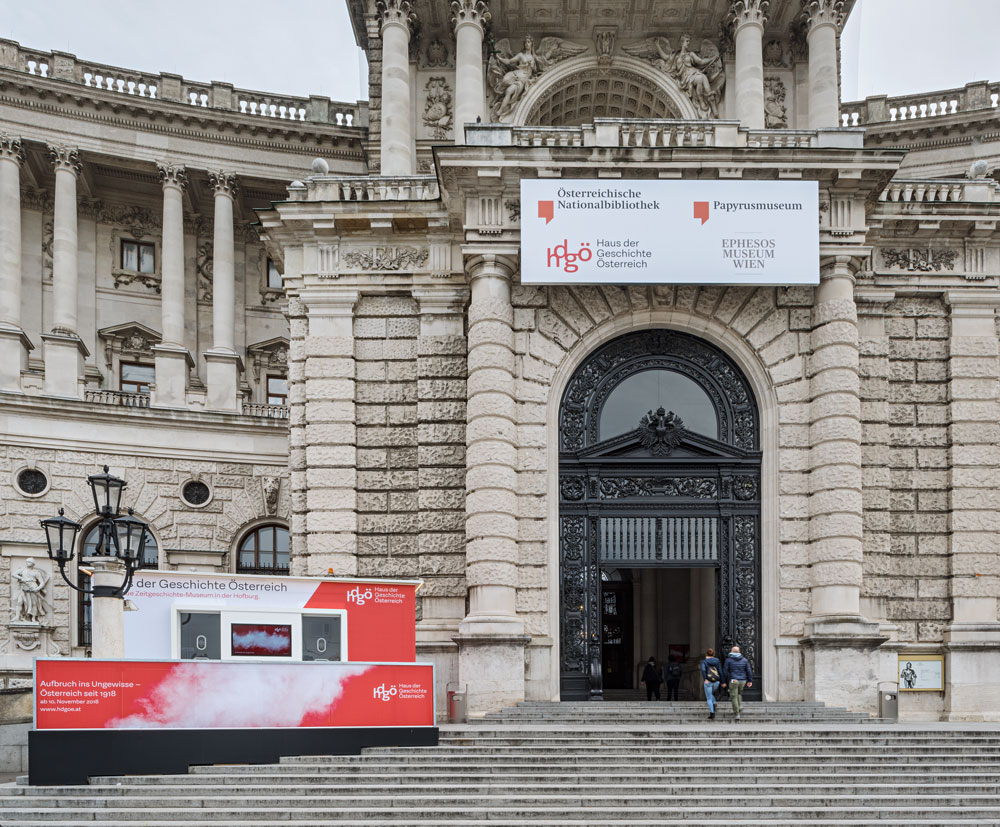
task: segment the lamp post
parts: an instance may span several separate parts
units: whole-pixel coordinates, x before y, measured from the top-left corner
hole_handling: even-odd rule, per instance
[[[98,543],[94,555],[81,560],[93,567],[92,588],[82,587],[72,582],[65,572],[66,565],[74,559],[76,538],[81,525],[64,516],[64,509],[59,509],[59,516],[39,521],[46,534],[48,557],[58,565],[62,578],[73,590],[92,595],[92,653],[95,658],[124,658],[124,636],[123,623],[124,597],[130,589],[135,571],[141,568],[147,533],[147,524],[134,516],[131,508],[124,517],[120,513],[122,492],[128,483],[109,473],[108,466],[104,466],[103,473],[88,476],[88,484],[91,488],[96,512],[100,518]]]

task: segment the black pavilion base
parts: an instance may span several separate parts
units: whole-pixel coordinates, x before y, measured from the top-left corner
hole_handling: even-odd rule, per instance
[[[340,755],[359,754],[362,748],[388,746],[437,746],[439,731],[437,727],[401,727],[359,728],[264,728],[197,730],[35,730],[29,732],[29,784],[34,785],[79,785],[88,783],[88,775],[184,774],[191,765],[277,763],[282,756],[331,754]]]

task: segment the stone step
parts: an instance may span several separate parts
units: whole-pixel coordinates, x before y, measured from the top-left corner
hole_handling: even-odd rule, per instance
[[[650,815],[647,808],[615,805],[568,809],[564,806],[460,807],[431,806],[417,807],[384,806],[335,809],[296,808],[294,817],[308,824],[335,823],[351,820],[361,820],[414,825],[428,819],[470,819],[481,824],[493,824],[498,819],[525,819],[570,818],[572,823],[606,824],[613,820],[634,822],[635,818]],[[859,819],[879,819],[882,823],[909,824],[915,819],[938,819],[937,823],[956,818],[978,818],[980,826],[1000,819],[1000,807],[926,806],[914,801],[908,805],[891,804],[885,807],[845,806],[822,807],[822,817],[852,822]],[[68,820],[90,821],[98,823],[125,824],[163,821],[185,823],[190,813],[179,808],[96,808],[72,813],[63,808],[38,808],[4,809],[4,825],[26,821],[58,824]],[[246,808],[237,809],[197,809],[198,821],[208,823],[221,821],[248,824],[284,824],[291,816],[286,808]],[[797,805],[786,806],[752,806],[741,803],[738,809],[744,823],[773,824],[775,819],[808,821],[812,825],[819,812],[813,807]],[[657,813],[659,823],[689,822],[693,818],[716,819],[719,804],[702,802],[698,807],[670,806]],[[732,820],[717,822],[732,824]]]
[[[580,821],[567,818],[550,816],[542,819],[490,818],[488,824],[492,827],[578,827]],[[232,820],[203,821],[186,818],[179,820],[162,820],[158,818],[144,820],[141,827],[245,827],[245,822]],[[996,827],[976,818],[924,818],[909,816],[906,825],[932,825],[936,827]],[[714,816],[703,818],[689,816],[684,823],[688,827],[760,827],[761,821],[729,817],[721,819]],[[328,820],[324,819],[303,821],[296,818],[280,821],[281,827],[325,827],[332,824],[341,827],[373,827],[367,819]],[[885,827],[893,822],[880,818],[851,819],[849,823],[839,819],[816,818],[808,820],[811,827]],[[91,827],[95,822],[90,818],[53,821],[16,821],[19,827]],[[419,827],[483,827],[485,822],[480,819],[449,818],[445,820],[426,819],[419,821]],[[600,823],[609,827],[654,827],[665,824],[664,820],[632,817],[622,820],[612,818]],[[802,827],[801,819],[767,819],[768,827]]]

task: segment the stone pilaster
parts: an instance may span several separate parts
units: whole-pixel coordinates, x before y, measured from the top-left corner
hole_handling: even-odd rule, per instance
[[[810,616],[805,622],[806,670],[806,698],[858,709],[873,709],[876,702],[877,665],[871,651],[882,641],[878,624],[866,621],[860,614],[863,553],[861,444],[862,440],[857,312],[854,297],[854,259],[845,255],[825,259],[815,299],[809,374],[811,394],[810,413],[811,464],[809,510],[809,546],[811,575]]]
[[[1000,482],[996,471],[1000,461],[1000,360],[996,328],[997,298],[986,291],[957,291],[948,295],[951,312],[949,379],[951,463],[950,474],[951,516],[950,550],[952,619],[944,634],[946,657],[946,713],[949,720],[1000,720],[1000,630],[997,611],[1000,592]]]
[[[180,407],[185,406],[189,371],[194,361],[184,345],[185,329],[184,236],[183,215],[183,193],[187,183],[185,167],[162,163],[157,165],[163,189],[161,309],[162,342],[153,346],[155,358],[155,406]]]
[[[418,504],[426,523],[418,538],[421,571],[425,582],[421,592],[421,616],[417,629],[418,648],[422,656],[433,660],[438,667],[440,700],[444,702],[444,681],[458,672],[457,649],[454,639],[465,612],[465,461],[467,345],[465,334],[465,310],[470,291],[451,287],[423,287],[412,291],[418,304],[419,332],[417,340]]]
[[[511,302],[511,278],[515,266],[512,258],[492,253],[469,258],[466,268],[471,285],[469,320],[466,509],[466,575],[470,608],[459,629],[459,681],[467,687],[469,711],[473,716],[516,703],[524,698],[524,626],[516,611],[516,590],[518,579],[517,507],[517,429],[513,313]]]
[[[207,364],[207,402],[210,409],[229,411],[238,411],[238,382],[244,365],[234,348],[235,307],[234,235],[233,226],[234,201],[238,193],[236,175],[222,171],[208,174],[214,194],[213,280],[213,347],[205,353]]]
[[[454,0],[451,4],[456,41],[455,116],[455,141],[459,146],[465,142],[464,127],[466,123],[473,123],[485,115],[483,42],[484,26],[491,18],[487,0]]]
[[[83,389],[84,359],[90,354],[78,334],[78,306],[79,300],[78,253],[77,178],[82,169],[78,151],[73,148],[51,145],[48,150],[55,169],[55,196],[53,226],[53,322],[51,332],[43,335],[45,367],[45,392],[50,395],[81,398]]]
[[[27,368],[28,353],[33,348],[22,327],[21,312],[21,290],[22,270],[21,235],[20,169],[25,157],[20,139],[0,134],[0,391],[20,392],[21,371]]]
[[[409,0],[378,0],[376,6],[380,17],[382,45],[381,126],[381,175],[413,175],[413,148],[414,138],[411,117],[411,89],[409,61],[409,44],[412,25],[417,21],[413,5]]]
[[[293,358],[302,350],[304,380],[298,383],[291,400],[294,407],[304,401],[304,420],[297,415],[291,424],[299,432],[293,438],[293,493],[306,499],[299,514],[305,516],[304,534],[296,548],[296,574],[313,576],[324,575],[330,572],[338,576],[353,576],[358,573],[357,454],[356,409],[356,373],[354,316],[359,294],[352,290],[336,290],[308,296],[304,317],[297,316],[297,328],[307,327],[304,340],[293,348]],[[303,469],[305,489],[300,489]]]
[[[840,127],[839,97],[839,72],[837,50],[837,39],[845,18],[844,0],[809,0],[804,5],[802,15],[808,27],[808,124],[811,129]]]
[[[738,118],[743,126],[752,129],[763,129],[765,125],[764,110],[763,66],[762,43],[764,28],[767,22],[768,0],[736,0],[730,4],[730,16],[734,30],[735,52],[736,108]]]

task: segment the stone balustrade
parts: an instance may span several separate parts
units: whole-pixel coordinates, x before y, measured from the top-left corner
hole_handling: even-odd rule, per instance
[[[483,146],[559,147],[648,147],[653,148],[728,147],[772,148],[849,147],[860,148],[862,144],[862,130],[842,130],[749,129],[740,126],[738,121],[706,120],[598,118],[591,124],[567,127],[512,126],[505,124],[469,124],[466,128],[467,144]]]
[[[294,182],[288,189],[290,201],[324,201],[347,202],[436,200],[440,195],[437,178],[433,175],[416,176],[315,176],[308,179],[306,183]]]
[[[880,201],[887,202],[919,203],[942,202],[1000,202],[1000,186],[990,179],[894,179],[881,194]]]
[[[122,407],[139,408],[150,408],[150,395],[142,393],[134,393],[110,390],[86,390],[84,396],[86,402]]]
[[[961,88],[892,97],[882,96],[872,96],[858,102],[846,102],[841,105],[841,120],[843,126],[860,126],[873,124],[919,120],[978,110],[997,108],[1000,103],[1000,82],[981,81],[968,84]]]
[[[243,402],[241,408],[241,413],[245,416],[250,416],[260,418],[288,420],[289,416],[289,407],[285,405],[267,404],[260,404]]]
[[[70,82],[100,92],[107,92],[155,100],[184,103],[202,108],[227,110],[258,117],[329,124],[346,127],[366,127],[367,109],[362,105],[335,101],[323,96],[302,97],[239,89],[222,82],[207,83],[192,81],[171,73],[148,73],[80,60],[74,55],[57,51],[47,52],[22,47],[15,41],[0,39],[0,68],[18,71],[35,77]]]

